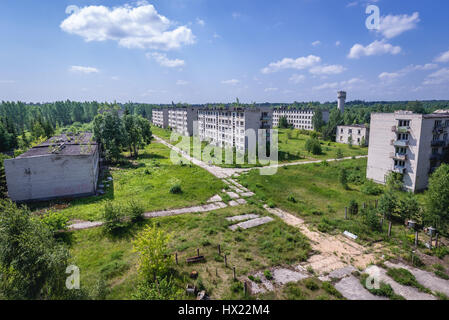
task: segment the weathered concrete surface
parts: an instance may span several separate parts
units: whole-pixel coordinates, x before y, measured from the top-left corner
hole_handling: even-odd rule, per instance
[[[222,198],[218,195],[216,195],[212,197],[206,202],[210,203],[217,202],[221,202],[222,200]]]
[[[238,199],[236,200],[238,204],[243,205],[247,203],[248,202],[244,199]]]
[[[403,268],[411,272],[415,276],[417,281],[422,285],[427,288],[435,292],[439,292],[443,293],[449,297],[449,281],[442,279],[438,277],[432,273],[426,271],[411,267],[407,265],[400,263],[395,264],[388,261],[384,264],[390,268]]]
[[[297,282],[307,278],[311,276],[308,273],[300,271],[294,271],[289,269],[283,268],[278,268],[280,269],[275,269],[272,273],[274,282],[279,285],[283,285],[290,282]]]
[[[377,281],[386,283],[390,285],[396,294],[403,296],[406,300],[436,300],[435,296],[418,291],[416,288],[402,285],[396,282],[386,274],[387,272],[386,270],[374,265],[367,268],[364,272],[375,278]]]
[[[246,193],[241,193],[241,196],[246,198],[251,197],[255,195],[253,192],[244,192]]]
[[[233,192],[226,192],[227,195],[232,199],[236,199],[240,198],[239,195]]]
[[[205,205],[185,208],[169,210],[161,211],[146,213],[144,215],[145,218],[149,218],[162,217],[178,215],[190,213],[195,213],[206,212],[221,209],[227,207],[226,203],[220,202],[215,202],[217,203],[212,203]]]
[[[263,273],[263,272],[260,271],[253,275],[255,278],[259,278],[261,281],[261,283],[257,283],[253,281],[248,278],[247,279],[250,285],[250,291],[253,295],[254,294],[264,293],[268,291],[274,291],[274,287],[273,283],[269,280],[267,280]]]
[[[103,225],[105,223],[101,222],[94,222],[84,221],[82,222],[78,222],[70,225],[68,228],[71,231],[81,230],[99,227]]]
[[[383,297],[376,296],[372,294],[362,286],[358,278],[351,275],[344,278],[335,284],[335,288],[348,300],[388,300],[387,298]]]
[[[229,228],[234,231],[238,229],[238,228],[247,229],[259,226],[270,222],[274,220],[270,217],[261,217],[263,218],[258,218],[243,222],[230,226]]]
[[[252,219],[259,218],[259,215],[255,214],[245,214],[247,215],[242,215],[230,217],[226,218],[226,220],[233,222],[235,222],[247,220]]]
[[[330,281],[334,279],[341,279],[348,276],[352,274],[352,272],[357,271],[357,269],[350,265],[339,269],[337,269],[331,272],[326,276],[319,277],[319,280],[324,281]]]

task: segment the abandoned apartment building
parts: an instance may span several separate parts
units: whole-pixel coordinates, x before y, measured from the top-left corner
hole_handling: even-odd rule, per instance
[[[13,159],[8,159],[4,161],[5,172],[9,197],[14,201],[48,200],[58,198],[70,198],[91,195],[96,193],[99,170],[99,153],[98,146],[91,133],[81,133],[76,135],[64,134],[54,137]]]

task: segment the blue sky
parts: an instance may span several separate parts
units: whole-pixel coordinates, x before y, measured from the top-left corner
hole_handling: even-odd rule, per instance
[[[448,0],[376,0],[280,0],[276,1],[232,0],[91,1],[85,0],[1,0],[0,5],[0,99],[33,102],[55,101],[60,99],[158,103],[183,102],[189,103],[232,102],[237,97],[243,102],[335,101],[337,90],[348,90],[348,100],[360,99],[368,101],[383,100],[449,99],[449,24],[447,20],[449,5]],[[364,21],[370,16],[364,12],[370,3],[380,8],[379,30],[368,30]]]

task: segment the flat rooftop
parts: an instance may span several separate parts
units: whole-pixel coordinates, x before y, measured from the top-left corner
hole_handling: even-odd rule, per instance
[[[62,134],[51,138],[41,144],[30,149],[16,158],[16,159],[33,157],[39,156],[52,155],[77,156],[81,155],[86,156],[94,154],[98,147],[97,143],[93,139],[93,133],[85,132],[87,133],[71,134]]]

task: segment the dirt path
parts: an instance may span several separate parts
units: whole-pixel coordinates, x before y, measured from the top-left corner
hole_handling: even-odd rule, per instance
[[[368,249],[357,243],[340,235],[332,235],[310,230],[303,220],[289,213],[277,208],[271,208],[265,206],[266,210],[282,219],[286,223],[299,229],[311,241],[312,249],[318,253],[309,258],[308,262],[302,265],[306,268],[312,268],[314,272],[321,276],[338,269],[341,269],[351,265],[361,269],[365,269],[370,264],[375,262],[380,254],[381,247],[378,245]]]

